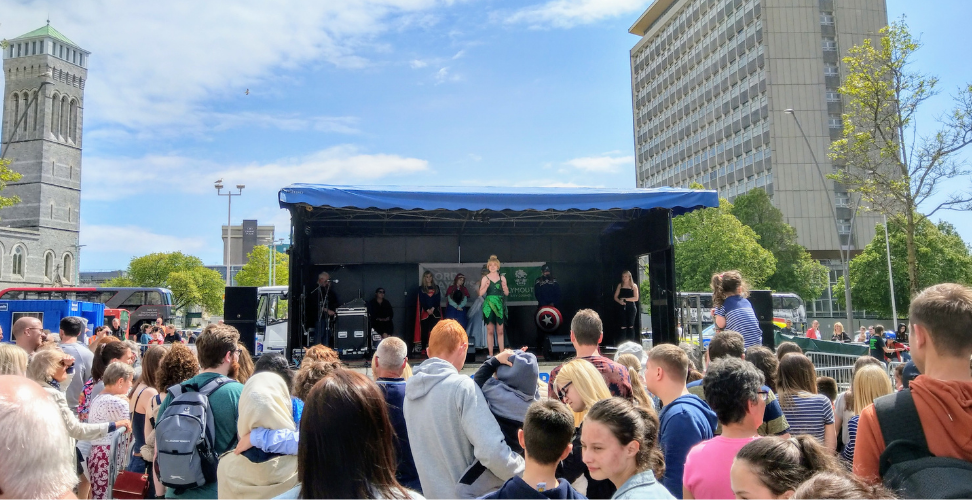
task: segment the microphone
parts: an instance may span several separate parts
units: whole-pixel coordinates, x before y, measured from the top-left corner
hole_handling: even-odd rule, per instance
[[[331,282],[332,283],[336,284],[340,282],[339,281],[338,279],[332,279]]]

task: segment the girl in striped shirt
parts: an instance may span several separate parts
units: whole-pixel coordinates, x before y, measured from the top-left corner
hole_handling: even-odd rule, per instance
[[[833,406],[828,396],[817,394],[815,366],[804,354],[790,353],[781,358],[778,373],[778,381],[779,395],[782,411],[790,427],[791,435],[809,434],[826,448],[832,451],[836,450],[836,436]]]
[[[748,284],[744,281],[740,272],[733,270],[713,275],[710,285],[713,291],[712,300],[715,307],[712,311],[713,317],[716,327],[720,330],[729,330],[739,332],[744,337],[744,348],[748,348],[762,343],[762,332],[756,315],[751,304],[746,297],[748,296]]]
[[[874,399],[894,392],[887,374],[881,366],[873,365],[866,365],[854,374],[853,385],[853,407],[854,415],[848,422],[848,433],[849,439],[840,455],[848,467],[852,467],[856,440],[857,426],[860,414],[863,409],[872,404]]]

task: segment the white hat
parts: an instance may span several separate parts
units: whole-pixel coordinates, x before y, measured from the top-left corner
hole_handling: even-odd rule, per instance
[[[615,356],[615,362],[622,354],[631,354],[638,358],[641,363],[643,369],[646,367],[647,357],[641,344],[629,341],[621,344],[617,349]]]

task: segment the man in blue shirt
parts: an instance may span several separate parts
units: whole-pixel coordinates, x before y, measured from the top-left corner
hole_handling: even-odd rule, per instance
[[[682,479],[685,461],[688,452],[697,444],[713,437],[717,422],[717,416],[701,398],[690,393],[686,386],[686,379],[689,367],[689,360],[685,352],[675,345],[663,344],[649,350],[645,371],[646,385],[649,391],[659,397],[664,405],[660,413],[659,443],[665,458],[665,474],[661,482],[675,498],[683,498]]]

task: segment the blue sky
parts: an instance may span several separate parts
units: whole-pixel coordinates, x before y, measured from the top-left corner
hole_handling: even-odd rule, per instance
[[[243,1],[228,3],[175,1],[161,3],[96,0],[81,2],[1,1],[0,37],[12,38],[42,25],[49,12],[52,25],[91,53],[84,114],[81,270],[123,269],[131,257],[155,251],[183,250],[210,264],[222,263],[219,226],[226,222],[226,198],[216,196],[213,181],[222,177],[227,185],[246,184],[243,196],[233,200],[233,222],[252,217],[277,226],[278,236],[287,231],[288,215],[277,208],[276,191],[292,182],[388,184],[583,186],[630,187],[635,183],[628,52],[637,39],[626,30],[650,2],[638,0],[557,0],[546,2],[482,0]],[[910,2],[888,1],[889,18],[906,13],[914,32],[925,34],[917,66],[939,76],[945,94],[972,78],[972,69],[954,62],[955,46],[966,46],[970,36],[960,22],[972,16],[972,2]],[[945,215],[972,242],[969,215]],[[947,96],[931,103],[932,112],[946,109]]]

